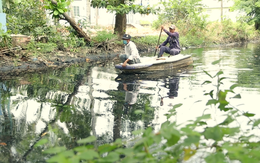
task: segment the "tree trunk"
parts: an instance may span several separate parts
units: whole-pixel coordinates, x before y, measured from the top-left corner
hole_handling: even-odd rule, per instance
[[[79,36],[79,37],[83,37],[85,42],[88,43],[91,41],[90,37],[79,27],[75,21],[75,20],[68,16],[68,15],[69,14],[63,13],[63,15],[65,18],[76,31]]]
[[[114,34],[116,34],[120,37],[121,37],[125,34],[126,30],[126,14],[118,14],[117,12],[116,17],[115,26],[114,30]]]
[[[259,22],[255,22],[255,28],[256,30],[260,30],[260,23]]]
[[[87,43],[89,43],[91,40],[89,36],[78,26],[74,19],[70,17],[67,13],[63,13],[63,15],[65,18],[76,31],[80,38],[81,37],[85,39],[83,40]],[[53,0],[51,0],[52,3],[56,5],[57,5],[57,2]]]

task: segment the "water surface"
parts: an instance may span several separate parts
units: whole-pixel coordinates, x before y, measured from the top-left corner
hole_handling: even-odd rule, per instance
[[[234,89],[235,94],[227,98],[240,111],[255,113],[259,119],[260,93],[260,44],[248,44],[240,47],[216,48],[202,48],[185,50],[182,54],[191,54],[194,60],[193,67],[184,71],[165,71],[158,74],[124,76],[115,68],[113,62],[97,65],[83,64],[44,73],[30,74],[10,80],[0,81],[0,95],[1,99],[0,112],[0,137],[2,162],[18,162],[23,159],[33,162],[44,162],[45,156],[41,151],[54,145],[70,148],[77,146],[76,140],[94,135],[98,138],[95,145],[112,142],[118,138],[129,140],[134,138],[132,131],[152,126],[156,133],[159,129],[161,124],[167,120],[165,114],[177,104],[183,104],[177,110],[177,114],[171,120],[181,124],[200,116],[205,113],[210,113],[213,118],[206,123],[213,125],[223,120],[222,116],[224,112],[205,105],[210,97],[203,94],[216,89],[216,78],[211,79],[204,71],[213,76],[221,70],[225,73],[220,77],[226,77],[220,89],[229,89],[234,83],[239,85]],[[34,144],[42,139],[48,139],[49,143],[38,147]],[[237,94],[241,95],[242,99],[232,99]],[[202,83],[208,80],[214,83],[202,85]],[[220,62],[214,65],[211,63],[220,59]],[[243,118],[240,122],[243,126]]]

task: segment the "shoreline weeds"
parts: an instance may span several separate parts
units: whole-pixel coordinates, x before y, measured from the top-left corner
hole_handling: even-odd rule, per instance
[[[73,57],[69,56],[65,57],[65,55],[61,56],[57,56],[52,58],[48,60],[44,60],[39,57],[36,61],[30,60],[32,61],[20,61],[16,66],[14,62],[9,62],[9,64],[2,65],[1,63],[0,68],[0,80],[7,80],[13,77],[17,77],[28,73],[42,72],[50,70],[59,69],[70,66],[76,64],[83,64],[87,62],[92,64],[97,63],[105,63],[105,62],[118,59],[119,54],[124,52],[123,47],[119,46],[118,45],[116,53],[114,50],[114,52],[108,51],[107,54],[102,53],[102,52],[98,54],[96,53],[92,53],[82,54],[78,53],[73,55]],[[240,42],[235,42],[227,44],[219,44],[207,46],[195,46],[187,48],[187,49],[213,47],[225,47],[240,46],[249,43],[256,43],[260,42],[260,40],[252,40],[254,41]],[[140,54],[150,52],[154,52],[154,47],[150,46],[140,46],[138,49]],[[56,52],[59,53],[63,53],[61,52]],[[138,48],[138,43],[137,46]]]

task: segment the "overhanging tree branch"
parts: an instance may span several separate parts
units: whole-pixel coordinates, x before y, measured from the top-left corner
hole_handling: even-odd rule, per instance
[[[91,40],[89,36],[78,26],[74,19],[69,16],[66,12],[62,13],[63,17],[64,15],[65,21],[66,19],[69,23],[77,33],[79,36],[80,37],[84,38],[84,41],[87,43],[89,43]],[[51,0],[51,3],[57,6],[57,2],[53,0]]]

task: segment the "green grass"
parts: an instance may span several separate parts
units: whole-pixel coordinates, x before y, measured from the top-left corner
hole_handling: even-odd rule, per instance
[[[159,36],[142,36],[144,37],[134,38],[131,40],[137,44],[141,45],[156,46],[158,42]],[[160,44],[165,40],[166,40],[167,36],[161,36],[160,41],[159,45]]]

